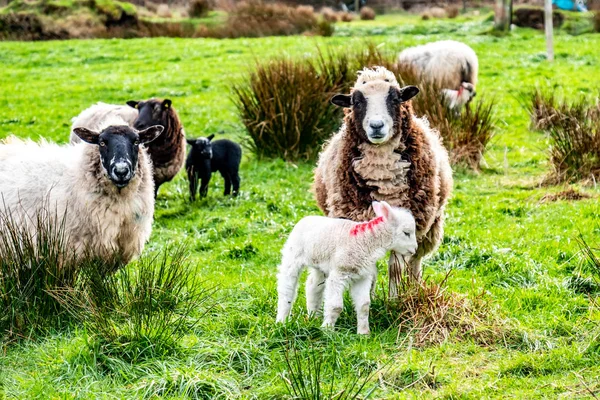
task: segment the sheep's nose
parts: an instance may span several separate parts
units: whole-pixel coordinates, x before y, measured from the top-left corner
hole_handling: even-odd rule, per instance
[[[114,173],[118,178],[123,179],[127,178],[130,173],[130,169],[128,165],[125,163],[117,163],[114,168]]]
[[[369,126],[374,130],[379,130],[384,127],[384,122],[381,120],[372,120],[369,122]]]

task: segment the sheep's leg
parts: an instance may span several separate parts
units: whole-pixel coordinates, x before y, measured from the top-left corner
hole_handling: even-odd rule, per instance
[[[191,202],[195,200],[195,198],[197,190],[198,175],[193,172],[193,168],[189,168],[187,172],[188,172],[189,188]]]
[[[357,334],[362,334],[366,335],[370,333],[369,324],[369,311],[371,302],[370,298],[370,294],[373,277],[372,275],[368,275],[361,278],[353,283],[350,289],[350,293],[354,304],[357,316]]]
[[[398,287],[400,284],[403,274],[403,261],[402,257],[398,255],[392,250],[388,261],[388,272],[389,284],[388,288],[389,294],[390,299],[396,299],[398,296]]]
[[[326,328],[333,328],[343,308],[343,294],[348,282],[348,279],[335,272],[332,272],[327,279],[325,284],[324,299],[324,320],[322,326]]]
[[[408,263],[410,270],[410,274],[409,276],[412,281],[418,283],[421,281],[422,277],[422,267],[421,263],[422,259],[422,256],[418,255],[414,255],[408,262]]]
[[[211,177],[211,175],[209,175],[207,176],[202,178],[201,181],[200,193],[200,197],[205,197],[207,196],[208,188]]]
[[[298,283],[299,275],[303,268],[302,264],[299,263],[294,260],[286,260],[285,256],[279,268],[278,279],[278,307],[276,321],[283,323],[289,315],[297,294]]]
[[[308,313],[312,316],[315,315],[320,314],[323,303],[323,294],[325,287],[326,275],[318,269],[311,268],[306,283],[306,300]]]
[[[240,180],[239,173],[236,169],[232,175],[233,191],[233,196],[237,196],[239,192],[240,184]]]
[[[230,174],[226,171],[221,171],[221,175],[223,176],[224,180],[224,195],[227,196],[231,194],[231,186],[232,184]]]

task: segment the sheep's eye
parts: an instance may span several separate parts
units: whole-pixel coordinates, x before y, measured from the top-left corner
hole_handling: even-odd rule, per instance
[[[106,145],[105,141],[100,141],[99,145],[102,147],[104,147]]]
[[[134,145],[138,146],[140,144],[139,140],[136,140],[134,143]]]
[[[405,231],[404,233],[406,237],[410,237],[412,235],[410,234],[412,233],[408,232]]]
[[[389,82],[389,79],[384,79],[385,82]]]

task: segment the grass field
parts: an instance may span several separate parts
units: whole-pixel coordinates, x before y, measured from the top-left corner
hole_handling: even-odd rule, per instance
[[[434,40],[453,38],[469,43],[480,56],[479,92],[497,99],[498,132],[487,152],[482,172],[455,171],[455,192],[448,208],[446,239],[437,254],[425,263],[425,279],[438,282],[452,269],[447,290],[473,298],[483,295],[496,319],[503,322],[506,339],[487,344],[451,338],[442,344],[414,348],[407,331],[400,331],[373,317],[371,337],[357,337],[349,301],[335,332],[320,332],[318,322],[306,320],[302,290],[292,320],[286,330],[274,324],[276,302],[275,275],[281,246],[293,225],[303,216],[319,213],[310,190],[313,164],[254,159],[247,151],[241,169],[242,185],[239,198],[223,198],[221,177],[213,178],[207,199],[191,204],[187,199],[187,182],[182,174],[160,190],[153,233],[147,251],[163,248],[169,243],[186,241],[204,279],[218,286],[217,305],[184,340],[181,351],[168,357],[150,358],[133,364],[97,353],[89,344],[94,333],[73,325],[41,337],[0,346],[0,398],[279,398],[287,394],[280,373],[287,373],[279,342],[291,336],[300,348],[337,353],[335,379],[341,385],[366,368],[382,368],[370,384],[371,398],[589,398],[600,392],[600,310],[593,307],[589,297],[566,284],[575,273],[587,273],[580,260],[578,235],[595,244],[600,233],[598,189],[580,188],[594,198],[575,202],[540,203],[543,195],[565,189],[538,185],[547,171],[545,136],[528,130],[529,119],[518,98],[537,85],[560,88],[565,95],[598,94],[600,70],[600,35],[558,35],[555,39],[556,62],[546,63],[543,34],[523,29],[503,38],[480,34],[491,26],[479,19],[458,23],[422,22],[410,17],[388,16],[380,20],[344,25],[333,38],[294,37],[224,40],[153,39],[14,43],[0,42],[0,139],[10,135],[67,142],[71,117],[98,100],[118,103],[155,96],[172,98],[190,138],[211,133],[244,140],[243,130],[230,99],[230,88],[256,61],[278,56],[314,57],[318,47],[343,49],[360,45],[366,38],[390,50]],[[381,263],[379,298],[387,280]]]

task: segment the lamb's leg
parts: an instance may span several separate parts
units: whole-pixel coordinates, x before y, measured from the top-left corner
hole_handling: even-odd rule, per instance
[[[288,260],[284,257],[279,268],[278,279],[278,307],[276,321],[283,323],[289,315],[297,294],[298,283],[299,275],[303,268],[302,265],[294,260]]]
[[[201,197],[206,197],[207,195],[208,188],[211,177],[211,175],[206,176],[208,177],[204,177],[201,179],[200,196]]]
[[[323,304],[323,292],[325,288],[325,283],[326,279],[325,275],[319,270],[311,267],[306,283],[306,297],[307,309],[310,316],[320,314]]]
[[[237,196],[238,195],[240,186],[240,182],[239,171],[236,170],[232,175],[233,191],[233,196]]]
[[[231,184],[232,186],[231,178],[228,172],[226,171],[221,171],[221,175],[223,176],[224,180],[224,195],[227,196],[231,194]]]
[[[190,198],[192,202],[193,200],[194,202],[197,190],[198,175],[194,173],[192,168],[191,168],[187,170],[188,174],[189,186]]]
[[[324,320],[322,326],[328,328],[333,328],[343,308],[343,294],[349,280],[334,271],[330,274],[325,283],[324,300]]]
[[[350,293],[353,300],[357,316],[357,334],[370,334],[369,323],[369,312],[371,300],[370,299],[370,294],[372,282],[372,275],[368,275],[356,281],[351,286]]]

